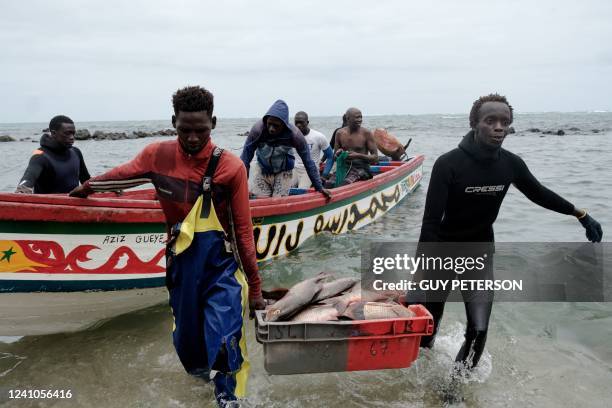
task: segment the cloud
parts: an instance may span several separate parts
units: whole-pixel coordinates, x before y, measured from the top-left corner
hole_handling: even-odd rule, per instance
[[[610,49],[612,6],[604,1],[516,1],[512,2],[468,1],[415,2],[317,1],[287,2],[276,1],[143,1],[123,2],[101,1],[28,1],[3,3],[0,19],[1,66],[0,93],[7,96],[0,103],[0,122],[42,121],[59,111],[87,120],[166,118],[170,95],[177,87],[196,83],[209,87],[216,95],[219,116],[258,116],[276,97],[288,97],[294,105],[311,106],[314,114],[337,114],[350,105],[359,105],[367,112],[390,113],[464,112],[467,104],[482,93],[500,89],[513,99],[518,110],[557,110],[610,109]]]

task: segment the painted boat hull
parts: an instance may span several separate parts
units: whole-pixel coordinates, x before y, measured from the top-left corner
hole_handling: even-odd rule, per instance
[[[0,275],[0,335],[25,335],[79,330],[102,319],[162,302],[167,299],[164,286],[165,272],[164,246],[165,230],[163,214],[152,190],[131,192],[119,197],[107,194],[97,195],[90,199],[78,199],[55,195],[42,196],[32,195],[0,194]],[[404,163],[392,163],[396,167],[368,181],[334,189],[332,201],[328,202],[318,193],[278,198],[250,200],[258,262],[267,262],[295,250],[309,238],[323,232],[339,234],[358,229],[378,219],[396,205],[419,185],[422,175],[423,155]],[[82,313],[74,313],[74,306],[81,304]],[[54,322],[45,325],[45,320]]]

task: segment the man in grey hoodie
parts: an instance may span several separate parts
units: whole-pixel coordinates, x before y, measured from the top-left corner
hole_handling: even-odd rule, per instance
[[[277,100],[270,108],[263,118],[254,124],[244,145],[241,158],[247,170],[252,187],[252,193],[259,197],[286,196],[292,184],[292,176],[295,158],[291,152],[294,148],[304,164],[307,173],[316,191],[321,192],[327,199],[331,199],[331,193],[323,188],[318,170],[311,157],[305,138],[298,128],[289,122],[289,110],[287,104],[282,100]],[[250,166],[252,159],[256,154],[257,160],[251,173]]]

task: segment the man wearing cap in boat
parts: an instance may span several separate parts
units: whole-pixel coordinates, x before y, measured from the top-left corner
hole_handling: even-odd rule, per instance
[[[317,168],[319,168],[320,157],[322,151],[327,161],[322,173],[323,178],[327,177],[333,165],[333,150],[326,138],[322,133],[309,127],[309,122],[308,113],[301,111],[296,113],[294,120],[295,125],[303,134],[309,149],[310,155]],[[295,162],[295,167],[293,171],[293,187],[302,188],[309,188],[312,184],[299,155]]]
[[[219,406],[235,406],[236,397],[244,395],[249,365],[246,353],[246,339],[244,333],[245,314],[247,306],[252,310],[265,308],[265,303],[261,294],[261,282],[257,265],[249,203],[248,181],[245,169],[238,157],[217,147],[210,139],[211,131],[215,128],[216,118],[213,114],[213,95],[204,88],[191,86],[178,90],[173,96],[174,113],[172,122],[178,133],[178,140],[160,142],[149,145],[131,161],[92,179],[70,193],[71,196],[85,197],[95,191],[115,191],[152,181],[165,216],[170,238],[167,250],[167,266],[166,279],[174,321],[173,340],[179,358],[188,373],[209,381],[211,370],[218,371],[214,377],[215,393]]]
[[[90,178],[81,150],[73,146],[76,131],[74,123],[68,116],[59,115],[52,118],[49,124],[49,132],[42,135],[39,148],[33,152],[26,170],[15,191],[17,193],[51,194],[56,193],[67,193]]]
[[[293,182],[294,157],[292,153],[294,148],[302,160],[309,178],[316,191],[321,192],[327,199],[331,198],[331,193],[323,188],[317,167],[311,158],[307,143],[299,129],[289,122],[289,110],[287,104],[282,100],[277,100],[269,109],[262,119],[254,124],[244,145],[241,158],[247,170],[251,184],[251,192],[258,197],[265,197],[284,196],[288,194]],[[251,160],[256,156],[256,163],[251,167]]]
[[[360,110],[356,108],[350,108],[345,112],[347,126],[337,131],[334,143],[334,147],[336,158],[336,172],[332,174],[326,183],[326,187],[330,188],[350,184],[357,181],[371,179],[370,164],[374,164],[378,162],[378,151],[371,131],[361,126],[362,122],[362,114]]]
[[[493,226],[504,198],[511,184],[515,185],[528,199],[545,208],[560,213],[575,216],[585,229],[589,241],[600,242],[602,238],[602,227],[586,211],[578,208],[541,184],[531,173],[523,159],[501,147],[513,118],[513,109],[504,96],[492,94],[478,98],[473,104],[469,118],[471,130],[464,136],[458,147],[440,156],[433,166],[427,195],[419,243],[432,242],[456,242],[451,250],[459,248],[492,248],[494,237]],[[493,292],[484,290],[480,291],[462,291],[467,318],[465,340],[456,357],[457,367],[473,368],[477,365],[484,349],[492,306]],[[425,305],[434,318],[434,331],[432,336],[423,336],[420,346],[429,348],[433,346],[448,293],[447,289],[436,293],[427,293]],[[492,257],[488,257],[483,275],[492,280],[493,268]],[[417,274],[417,279],[428,278],[422,275]],[[415,293],[408,293],[409,300]],[[422,247],[431,247],[425,243]]]

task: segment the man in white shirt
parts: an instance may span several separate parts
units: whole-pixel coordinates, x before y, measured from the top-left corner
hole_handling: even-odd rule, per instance
[[[322,133],[309,128],[309,120],[306,112],[301,111],[296,113],[294,120],[295,126],[301,131],[305,138],[309,149],[311,158],[317,167],[319,166],[321,152],[323,152],[326,159],[325,164],[325,168],[322,174],[324,178],[328,176],[334,161],[333,158],[333,150],[326,138]],[[295,165],[293,173],[293,186],[300,188],[310,188],[311,182],[307,174],[303,163],[299,156],[296,156]]]

